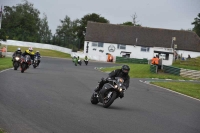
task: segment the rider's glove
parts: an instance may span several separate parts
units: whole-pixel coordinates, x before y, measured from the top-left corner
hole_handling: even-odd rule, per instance
[[[111,80],[111,78],[109,77],[107,77],[106,80],[107,81]]]

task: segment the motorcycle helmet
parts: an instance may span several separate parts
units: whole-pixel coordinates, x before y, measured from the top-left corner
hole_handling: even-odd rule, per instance
[[[32,46],[31,48],[30,46],[29,51],[32,52],[33,50]]]
[[[36,53],[39,53],[39,51],[36,51]]]
[[[17,48],[17,51],[21,51],[21,49],[19,48]]]
[[[127,65],[123,65],[121,69],[124,74],[128,74],[130,70],[130,67]]]

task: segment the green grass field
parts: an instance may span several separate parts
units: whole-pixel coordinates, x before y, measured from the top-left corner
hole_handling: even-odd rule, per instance
[[[198,58],[192,58],[188,60],[183,61],[181,60],[177,60],[174,62],[173,63],[172,67],[173,66],[181,68],[189,69],[196,70],[200,70],[200,57],[196,57]]]
[[[12,64],[11,58],[5,57],[7,58],[0,58],[0,71],[8,68],[12,68],[13,67]]]
[[[180,82],[151,82],[151,83],[162,87],[167,88],[174,91],[190,96],[195,98],[200,99],[200,84],[196,83]]]
[[[130,77],[133,78],[153,78],[168,79],[186,79],[186,80],[190,78],[187,78],[179,76],[169,74],[160,72],[159,74],[151,73],[150,70],[150,66],[147,64],[127,64],[129,65],[131,69],[129,73]],[[101,69],[101,71],[106,72],[110,72],[115,69],[120,68],[122,67],[120,66],[115,67],[105,68]]]
[[[3,129],[0,129],[0,133],[5,133]]]

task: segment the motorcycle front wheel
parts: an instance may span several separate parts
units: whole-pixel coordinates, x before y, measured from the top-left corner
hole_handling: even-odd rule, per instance
[[[113,103],[117,96],[117,92],[113,91],[112,92],[112,93],[110,97],[108,99],[107,95],[109,94],[107,94],[105,98],[104,96],[103,103],[103,107],[106,108],[107,108]]]
[[[99,102],[97,97],[93,96],[95,95],[93,93],[90,100],[92,104],[98,104],[98,102]]]
[[[19,63],[15,61],[13,65],[14,65],[14,70],[17,70],[19,66]]]

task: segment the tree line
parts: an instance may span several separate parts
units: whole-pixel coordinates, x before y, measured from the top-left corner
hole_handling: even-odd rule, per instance
[[[13,40],[26,41],[30,42],[45,43],[71,48],[77,50],[84,47],[84,37],[86,30],[87,22],[89,21],[105,23],[110,23],[109,20],[96,13],[88,14],[84,15],[81,19],[70,20],[72,19],[67,15],[63,18],[65,19],[60,20],[60,24],[57,28],[55,34],[53,34],[48,25],[47,15],[44,12],[42,18],[38,17],[40,16],[40,12],[38,9],[34,8],[34,5],[26,0],[24,2],[11,7],[8,6],[4,6],[4,9],[2,13],[2,26],[1,24],[2,29],[0,29],[0,39],[4,40],[8,39]],[[200,37],[200,14],[199,12],[198,16],[192,24],[194,25],[193,31],[195,31]],[[128,21],[121,24],[121,25],[140,26],[142,25],[138,24],[136,12],[135,14],[130,17],[132,17],[132,21]]]

